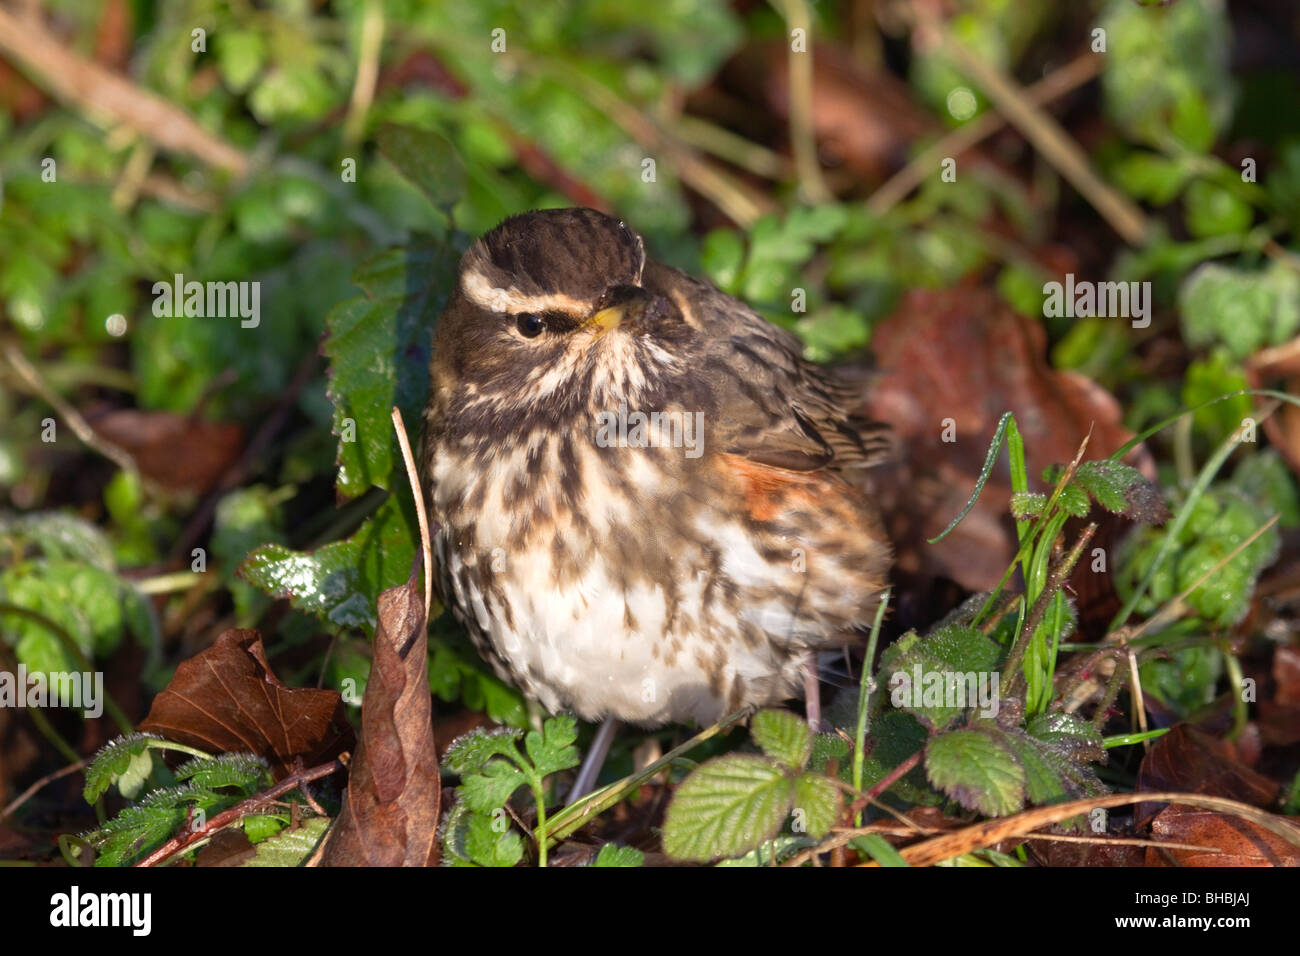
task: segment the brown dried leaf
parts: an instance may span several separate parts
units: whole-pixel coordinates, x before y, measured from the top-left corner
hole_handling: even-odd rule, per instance
[[[168,489],[201,493],[214,487],[239,456],[243,443],[243,429],[235,424],[204,421],[167,412],[119,409],[89,419],[89,423],[97,434],[130,454],[143,474]]]
[[[321,860],[321,866],[435,866],[438,852],[436,834],[440,804],[440,778],[431,718],[431,699],[426,668],[427,638],[423,602],[417,584],[420,568],[418,559],[408,582],[382,592],[377,601],[378,618],[372,666],[362,710],[362,734],[350,770],[343,808],[332,829]]]
[[[309,767],[333,758],[350,745],[352,732],[346,720],[340,695],[332,690],[288,688],[278,680],[267,664],[260,634],[253,630],[230,629],[219,636],[213,645],[179,665],[171,682],[155,699],[149,713],[138,729],[214,752],[250,751],[270,761],[278,779],[299,761]]]
[[[1175,806],[1166,806],[1152,822],[1152,833],[1157,839],[1206,847],[1204,852],[1163,848],[1147,848],[1146,865],[1151,866],[1300,866],[1300,848],[1247,819],[1207,810]]]
[[[1187,724],[1179,724],[1157,740],[1140,765],[1137,781],[1137,791],[1177,791],[1220,796],[1260,807],[1269,807],[1277,800],[1279,784],[1230,758],[1224,745],[1213,737]],[[1139,827],[1150,821],[1163,805],[1143,802],[1136,807],[1135,823]]]

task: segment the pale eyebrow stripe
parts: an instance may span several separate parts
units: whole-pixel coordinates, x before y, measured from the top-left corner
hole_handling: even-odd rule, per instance
[[[462,277],[461,287],[464,293],[472,302],[481,308],[498,313],[540,313],[550,311],[561,311],[584,316],[590,309],[590,304],[563,293],[555,293],[540,295],[527,295],[512,287],[505,289],[492,286],[488,280],[478,272],[468,271]]]

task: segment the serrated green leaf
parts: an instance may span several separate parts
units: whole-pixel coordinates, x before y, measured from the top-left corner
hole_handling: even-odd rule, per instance
[[[836,823],[842,810],[839,790],[832,781],[818,774],[804,773],[795,779],[792,814],[795,822],[794,829],[796,833],[806,833],[815,840],[825,836]]]
[[[253,551],[240,565],[237,575],[273,596],[290,599],[292,606],[337,626],[373,631],[376,623],[375,608],[379,592],[407,581],[415,552],[416,530],[408,494],[391,495],[380,507],[350,538],[323,546],[311,552],[299,552],[280,545],[266,545]]]
[[[227,787],[236,787],[250,796],[266,781],[269,767],[264,760],[250,753],[225,753],[209,758],[197,758],[182,765],[174,772],[177,781],[190,780],[197,788],[216,789]]]
[[[1026,779],[1024,769],[1009,749],[991,734],[971,729],[957,729],[933,736],[926,746],[925,767],[931,784],[968,809],[990,816],[1000,816],[1018,811],[1024,804]]]
[[[764,709],[755,714],[751,724],[751,738],[764,752],[767,756],[795,770],[803,769],[812,753],[813,737],[806,721],[789,711],[777,709]]]
[[[495,758],[487,763],[480,772],[463,775],[461,785],[457,789],[459,797],[472,810],[489,815],[504,806],[516,790],[528,781],[524,772],[502,758]]]
[[[506,823],[506,818],[499,814],[491,815],[472,813],[466,819],[464,835],[464,848],[470,860],[479,866],[488,867],[514,867],[523,858],[524,843],[519,833],[507,826],[503,830],[497,823],[498,819]]]
[[[600,850],[591,865],[597,867],[641,867],[644,862],[644,855],[641,851],[631,847],[618,846],[614,844],[605,844]]]
[[[545,720],[541,734],[531,730],[525,737],[525,749],[539,775],[543,776],[576,766],[580,761],[578,751],[573,745],[577,738],[577,728],[575,719],[571,715],[563,714]]]
[[[1019,520],[1036,517],[1042,514],[1047,504],[1048,496],[1044,494],[1028,492],[1018,492],[1011,495],[1010,508],[1013,517]]]
[[[287,823],[275,814],[251,814],[241,819],[241,825],[247,839],[253,844],[260,843],[280,832],[286,827]]]
[[[696,768],[679,786],[667,810],[664,827],[664,849],[671,857],[684,860],[707,861],[746,853],[775,836],[789,813],[793,792],[793,782],[779,765],[761,757],[732,754],[711,760]]]
[[[313,817],[302,822],[301,826],[281,830],[257,843],[253,857],[240,865],[247,867],[291,867],[300,866],[310,858],[329,828],[330,820],[324,817]]]
[[[490,759],[496,756],[510,756],[518,759],[515,743],[522,735],[522,731],[514,728],[498,728],[490,731],[482,728],[475,728],[456,739],[448,748],[443,759],[443,767],[451,772],[462,775],[480,772]]]
[[[136,733],[116,738],[98,751],[87,769],[83,794],[87,803],[93,803],[126,773],[138,773],[140,769],[139,758],[148,756],[149,740],[159,739],[150,735]]]

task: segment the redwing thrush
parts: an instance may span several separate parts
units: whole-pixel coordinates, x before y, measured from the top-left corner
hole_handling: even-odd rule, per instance
[[[796,339],[708,283],[646,258],[642,239],[621,222],[589,209],[540,210],[509,218],[472,245],[461,261],[458,284],[436,326],[422,460],[429,491],[441,592],[496,672],[550,711],[569,709],[588,721],[615,718],[645,725],[714,720],[724,713],[795,697],[809,653],[841,645],[871,620],[891,559],[879,521],[853,472],[878,459],[884,440],[879,428],[844,411],[850,391],[803,358]]]

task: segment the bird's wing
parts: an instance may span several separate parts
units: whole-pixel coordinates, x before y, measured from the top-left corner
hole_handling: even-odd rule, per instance
[[[852,387],[832,377],[828,371],[803,359],[797,338],[770,323],[741,302],[700,281],[674,270],[675,277],[690,284],[689,297],[695,322],[704,334],[704,371],[719,410],[715,439],[723,450],[760,464],[797,471],[844,470],[867,467],[886,459],[889,446],[888,427],[846,411],[859,400]]]

